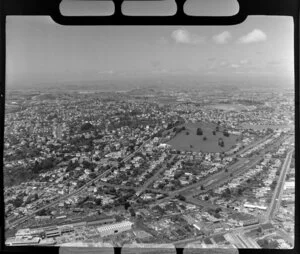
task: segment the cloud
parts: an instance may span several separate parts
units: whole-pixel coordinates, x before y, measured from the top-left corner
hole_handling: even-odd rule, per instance
[[[267,35],[262,31],[258,29],[254,29],[254,30],[246,35],[239,38],[237,42],[240,43],[246,44],[251,43],[259,42],[261,41],[265,41],[267,39]]]
[[[231,64],[230,66],[231,68],[235,68],[235,69],[240,67],[240,65],[236,64]]]
[[[242,65],[246,65],[251,64],[251,61],[248,59],[244,59],[240,60],[239,64]]]
[[[168,44],[168,40],[164,37],[160,37],[156,42],[157,44],[162,45],[167,45]]]
[[[211,57],[207,58],[208,63],[209,62],[212,62],[216,60],[216,58],[214,57]]]
[[[218,67],[214,64],[210,64],[212,65],[207,65],[207,69],[212,70],[217,68]]]
[[[267,64],[272,66],[283,65],[287,65],[292,64],[295,62],[291,59],[287,58],[281,58],[279,59],[274,59],[267,62]]]
[[[283,62],[279,60],[273,60],[268,62],[267,63],[267,64],[272,65],[281,65]]]
[[[220,62],[220,64],[219,65],[223,67],[224,67],[229,65],[229,62],[225,60],[225,61]]]
[[[174,31],[173,31],[171,36],[175,41],[176,43],[181,44],[192,44],[194,45],[202,43],[205,41],[205,37],[199,36],[200,35],[190,33],[190,32],[185,29],[178,29]]]
[[[217,44],[225,44],[229,42],[229,41],[232,37],[230,33],[231,32],[225,31],[217,35],[213,36],[213,41]]]
[[[116,72],[113,70],[107,70],[103,71],[99,71],[98,74],[113,74]]]
[[[154,60],[150,62],[153,68],[159,68],[161,64],[162,63],[158,60]]]

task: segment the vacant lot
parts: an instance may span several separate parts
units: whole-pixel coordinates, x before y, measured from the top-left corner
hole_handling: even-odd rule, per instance
[[[181,126],[185,126],[186,130],[180,132],[172,139],[167,143],[171,145],[174,149],[187,151],[198,152],[224,152],[230,149],[236,144],[238,136],[232,134],[228,137],[226,137],[222,134],[224,129],[220,128],[220,131],[216,132],[216,136],[212,133],[216,128],[217,125],[213,124],[201,123],[188,123]],[[219,138],[222,138],[224,142],[224,147],[219,146],[218,143]],[[204,134],[200,136],[196,134],[197,132],[197,128],[201,128]],[[206,140],[203,140],[203,137],[206,137]],[[188,131],[189,135],[186,135]]]

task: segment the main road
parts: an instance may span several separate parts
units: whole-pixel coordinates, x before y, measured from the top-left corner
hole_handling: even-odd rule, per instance
[[[290,167],[292,156],[292,155],[294,148],[287,153],[284,163],[282,165],[281,172],[278,180],[277,185],[274,192],[271,202],[265,215],[266,219],[271,220],[278,207],[280,204],[281,196],[283,191],[283,187],[285,182],[287,172]]]
[[[272,133],[266,136],[262,139],[256,141],[250,144],[246,147],[236,153],[235,155],[238,155],[243,153],[262,143],[272,136],[274,134]]]
[[[249,164],[245,165],[245,161],[243,158],[243,163],[240,161],[235,164],[229,169],[227,173],[223,170],[203,180],[196,183],[180,189],[175,191],[170,192],[168,197],[158,200],[155,204],[161,203],[173,198],[177,195],[180,194],[185,196],[188,198],[196,195],[200,193],[204,193],[208,191],[209,190],[213,189],[217,186],[221,185],[232,178],[231,173],[235,176],[244,172],[248,170],[256,164],[261,158],[259,157],[252,160],[251,159]],[[197,187],[201,188],[201,185],[205,186],[204,190],[199,189],[197,191]],[[207,201],[202,203],[207,205],[205,206],[209,206],[216,207],[212,205],[208,205]]]

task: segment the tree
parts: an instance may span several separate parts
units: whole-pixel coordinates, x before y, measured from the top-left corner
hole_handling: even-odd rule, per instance
[[[46,210],[47,209],[43,209],[39,211],[36,213],[38,216],[45,216],[49,214]]]
[[[193,145],[190,145],[190,148],[193,148]]]
[[[102,204],[102,200],[100,199],[96,199],[95,202],[97,206],[101,206]]]
[[[75,161],[74,163],[70,160],[68,165],[66,171],[67,172],[74,170],[75,168],[79,166],[79,165],[78,161]]]
[[[135,217],[136,215],[136,214],[133,208],[131,207],[128,209],[132,217]]]
[[[131,206],[130,205],[128,201],[125,201],[124,206],[125,210],[129,210],[127,209]]]
[[[97,177],[96,173],[92,172],[91,174],[90,172],[90,178],[95,179]]]
[[[275,179],[271,184],[270,186],[271,190],[274,190],[277,184],[277,182]]]
[[[215,213],[218,213],[222,210],[219,206],[217,209],[216,207]]]
[[[223,193],[222,192],[222,197],[225,198],[226,198],[230,197],[231,193],[230,189],[228,188],[227,187]]]
[[[214,134],[212,135],[216,135],[216,131],[211,132]]]
[[[203,132],[201,128],[197,128],[197,130],[196,134],[199,135],[203,135]]]
[[[243,193],[243,189],[239,188],[237,192],[239,193],[237,194],[241,196]]]
[[[81,180],[79,180],[77,184],[78,188],[82,187],[85,183],[85,181]]]
[[[84,123],[81,127],[81,131],[88,131],[92,129],[93,129],[93,125],[90,123]]]
[[[228,131],[229,130],[225,130],[224,129],[223,134],[225,137],[229,137],[230,135]]]
[[[204,199],[206,201],[210,200],[209,199],[209,196],[205,196]]]
[[[205,137],[204,135],[203,140],[206,141],[207,139],[206,135]]]
[[[186,135],[189,135],[191,133],[187,132],[186,131]]]
[[[205,189],[203,185],[201,185],[201,190],[204,190]]]
[[[230,177],[233,177],[233,175],[234,174],[230,173]]]
[[[224,142],[222,138],[219,138],[218,143],[219,146],[224,147]]]
[[[214,217],[218,219],[222,217],[221,216],[219,213],[215,213],[214,216]]]
[[[174,179],[179,179],[182,175],[184,172],[182,171],[176,171],[174,175]]]
[[[178,196],[177,194],[177,198],[182,201],[186,201],[186,199],[183,195],[179,194]]]
[[[122,222],[120,221],[124,220],[123,216],[117,214],[117,215],[114,216],[116,220],[116,222]]]
[[[228,169],[226,167],[225,170],[226,174],[228,171]]]

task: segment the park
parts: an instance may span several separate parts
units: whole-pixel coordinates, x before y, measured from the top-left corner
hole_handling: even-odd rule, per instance
[[[231,134],[226,134],[226,129],[216,124],[210,123],[205,123],[199,122],[197,123],[186,123],[171,130],[176,133],[172,139],[167,142],[167,144],[171,145],[173,149],[179,150],[197,152],[203,152],[220,153],[225,152],[229,150],[238,142],[239,136]],[[225,135],[223,134],[225,130]]]

